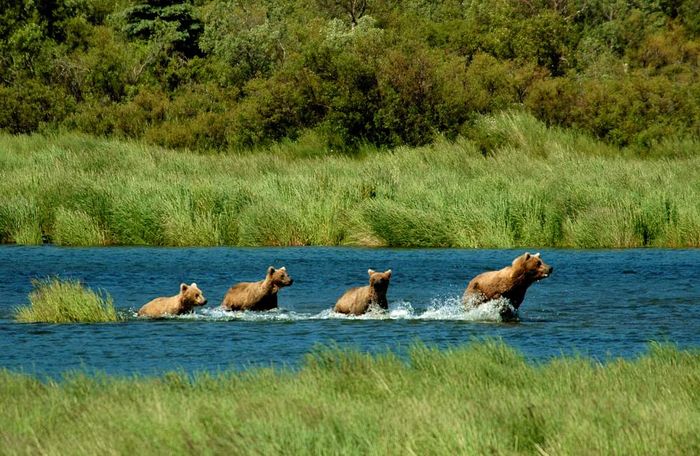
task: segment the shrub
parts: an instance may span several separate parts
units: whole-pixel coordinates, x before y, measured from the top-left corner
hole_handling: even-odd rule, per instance
[[[93,322],[115,322],[120,320],[109,294],[103,292],[97,293],[75,280],[61,280],[57,278],[38,280],[33,281],[34,290],[29,294],[30,305],[16,309],[15,317],[17,321],[28,323],[35,322],[58,323]]]
[[[422,49],[417,49],[409,52],[396,50],[390,51],[377,68],[378,90],[381,101],[381,105],[374,116],[374,123],[380,130],[384,130],[389,145],[407,144],[418,145],[432,141],[435,130],[435,109],[438,104],[438,86],[434,69],[436,62],[429,53]]]
[[[58,122],[64,119],[69,111],[73,110],[76,102],[62,90],[55,87],[48,87],[38,81],[32,79],[10,86],[0,85],[0,129],[14,134],[35,132],[42,124]]]

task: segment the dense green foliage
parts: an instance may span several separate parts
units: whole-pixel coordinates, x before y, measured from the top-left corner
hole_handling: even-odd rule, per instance
[[[15,317],[17,321],[28,323],[38,322],[55,323],[69,323],[82,322],[86,323],[105,322],[115,322],[120,319],[116,312],[112,299],[108,294],[99,294],[75,280],[62,280],[55,278],[34,281],[34,289],[29,295],[30,305],[17,308]]]
[[[645,159],[568,130],[549,128],[526,114],[504,114],[480,119],[472,129],[475,140],[443,141],[417,148],[401,147],[389,152],[365,145],[355,158],[342,154],[329,155],[309,136],[305,142],[281,143],[254,154],[200,154],[168,150],[139,143],[75,136],[0,136],[0,242],[39,244],[44,236],[61,245],[362,245],[490,247],[542,246],[594,248],[651,246],[662,247],[700,246],[700,160],[697,141],[668,141],[652,147]]]
[[[608,455],[655,454],[699,454],[700,442],[697,426],[700,421],[700,353],[652,344],[648,354],[634,360],[612,360],[602,365],[586,358],[558,358],[541,365],[531,365],[518,353],[501,343],[485,342],[444,351],[414,346],[405,361],[390,353],[375,357],[351,351],[317,350],[298,372],[263,370],[190,376],[176,372],[155,378],[121,378],[76,374],[59,381],[42,382],[26,375],[0,371],[0,443],[4,454],[225,454],[360,454],[604,454]]]
[[[647,149],[663,137],[700,137],[700,3],[695,0],[446,0],[437,2],[420,0],[157,0],[0,0],[0,129],[13,133],[66,129],[140,139],[167,147],[212,148],[242,148],[312,135],[329,148],[355,148],[365,142],[385,146],[430,144],[438,135],[471,137],[478,115],[519,107],[547,123],[586,131],[615,145]]]

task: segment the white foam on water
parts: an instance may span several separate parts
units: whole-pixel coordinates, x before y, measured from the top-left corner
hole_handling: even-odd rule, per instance
[[[421,312],[415,310],[412,303],[408,301],[397,301],[389,304],[389,310],[384,310],[378,307],[371,307],[367,313],[357,316],[338,313],[329,308],[314,314],[291,311],[279,308],[267,311],[229,311],[219,307],[207,307],[188,314],[173,316],[165,316],[166,319],[215,321],[294,321],[317,320],[415,320],[438,321],[444,320],[461,321],[502,321],[501,313],[505,310],[514,310],[507,300],[502,298],[484,303],[478,306],[465,306],[459,297],[449,296],[440,298],[433,298],[427,308]]]
[[[468,305],[465,306],[460,297],[447,297],[443,298],[434,298],[428,308],[418,317],[423,320],[450,320],[473,321],[502,321],[501,312],[506,307],[512,307],[506,299],[501,299],[489,301],[478,306]]]
[[[390,304],[388,311],[389,315],[391,319],[411,319],[415,317],[415,312],[411,303],[407,301],[401,301],[394,303]]]
[[[310,317],[310,319],[317,320],[335,319],[344,320],[384,320],[390,318],[390,314],[379,307],[372,306],[365,314],[359,315],[350,315],[336,312],[332,309],[326,309]]]
[[[420,316],[422,320],[463,320],[467,319],[468,312],[463,305],[461,301],[458,297],[445,297],[443,298],[433,298],[428,307]]]
[[[465,308],[460,298],[454,297],[434,298],[424,312],[417,312],[410,301],[401,301],[390,303],[387,311],[377,308],[371,308],[367,313],[358,316],[336,313],[330,308],[310,317],[310,319],[335,319],[358,320],[433,320],[437,321],[444,320],[473,321],[502,321],[501,312],[504,308],[513,308],[506,299],[494,300],[472,308]]]
[[[305,320],[309,319],[308,315],[282,309],[278,308],[267,311],[232,311],[226,310],[220,307],[202,309],[200,315],[209,320],[218,320],[265,321],[292,321]]]
[[[516,315],[516,311],[508,299],[502,297],[497,299],[486,302],[478,306],[471,306],[467,303],[465,310],[469,320],[478,321],[502,321],[504,313],[512,315]]]

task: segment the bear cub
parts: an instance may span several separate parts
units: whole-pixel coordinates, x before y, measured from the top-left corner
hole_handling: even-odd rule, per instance
[[[391,268],[383,273],[368,269],[369,281],[369,286],[351,288],[342,295],[335,304],[334,311],[339,313],[355,315],[360,315],[366,313],[371,305],[376,305],[384,310],[388,309],[388,304],[386,296],[392,272]]]
[[[202,292],[194,282],[190,285],[183,283],[180,286],[180,294],[169,297],[159,297],[145,304],[137,313],[138,316],[157,317],[168,315],[178,315],[191,312],[195,306],[201,306],[206,305],[207,301]]]
[[[511,265],[497,271],[491,271],[482,273],[473,278],[469,283],[462,299],[463,303],[466,307],[476,307],[488,301],[503,297],[508,300],[516,312],[524,300],[525,294],[530,285],[540,280],[548,277],[553,272],[553,268],[542,261],[539,252],[533,255],[528,252],[514,259]],[[515,318],[514,313],[508,309],[502,312],[503,318]]]
[[[293,280],[288,274],[285,267],[276,269],[271,265],[267,271],[265,279],[257,282],[247,282],[239,283],[231,287],[227,292],[223,300],[221,305],[224,309],[233,311],[254,310],[258,311],[274,309],[278,307],[277,292],[283,287],[293,285]]]

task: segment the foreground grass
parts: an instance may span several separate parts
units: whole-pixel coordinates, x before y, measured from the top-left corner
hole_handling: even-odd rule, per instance
[[[17,308],[15,317],[18,322],[34,322],[63,323],[84,322],[89,323],[100,322],[114,322],[120,320],[111,298],[108,294],[104,295],[99,294],[75,280],[62,280],[55,278],[42,280],[34,280],[34,289],[29,295],[30,305]]]
[[[389,152],[366,149],[356,157],[329,155],[313,144],[276,145],[267,151],[245,155],[203,155],[165,150],[136,143],[68,135],[53,137],[0,137],[0,242],[38,244],[45,235],[59,245],[344,245],[477,247],[506,248],[522,246],[580,247],[585,248],[654,246],[673,247],[700,247],[700,143],[669,141],[650,150],[651,157],[630,156],[581,134],[548,128],[525,114],[505,114],[482,119],[472,133],[473,139],[412,149],[402,148]]]
[[[195,376],[174,373],[158,378],[122,378],[73,375],[59,382],[43,383],[30,376],[0,370],[0,444],[4,454],[212,454],[699,454],[700,388],[700,354],[653,344],[648,354],[636,360],[617,360],[601,365],[587,359],[561,358],[537,367],[526,362],[520,354],[498,342],[486,342],[446,351],[413,347],[407,363],[390,354],[374,357],[358,353],[323,350],[309,357],[299,372],[260,370]]]

